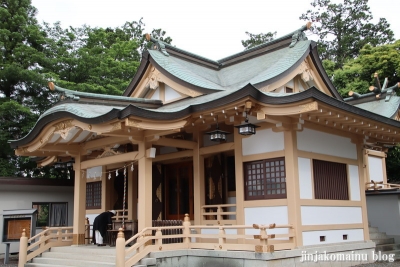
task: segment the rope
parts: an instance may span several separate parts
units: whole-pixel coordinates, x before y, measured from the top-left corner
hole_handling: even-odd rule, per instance
[[[123,203],[123,211],[122,224],[122,228],[125,229],[124,225],[125,221],[125,212],[126,206],[125,208],[126,204],[125,206],[126,200],[126,167],[124,167],[124,186]]]

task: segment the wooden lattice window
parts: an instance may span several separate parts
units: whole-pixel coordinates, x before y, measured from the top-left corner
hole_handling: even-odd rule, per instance
[[[250,162],[244,164],[245,192],[246,200],[269,199],[286,198],[286,181],[285,160],[282,156],[282,158],[267,159],[265,160]]]
[[[349,200],[348,185],[347,171],[346,164],[317,160],[313,159],[314,187],[315,199],[345,200]]]
[[[100,209],[101,207],[101,203],[102,197],[101,199],[102,193],[102,182],[92,182],[86,184],[86,209]]]

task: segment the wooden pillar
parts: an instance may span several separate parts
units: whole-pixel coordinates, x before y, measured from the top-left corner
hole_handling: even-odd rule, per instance
[[[152,195],[152,158],[146,158],[146,150],[150,148],[151,144],[144,142],[139,142],[138,146],[139,148],[139,153],[138,176],[138,231],[140,231],[146,227],[152,227],[152,202],[153,204]]]
[[[284,131],[284,145],[285,157],[286,179],[287,196],[288,204],[288,223],[294,226],[295,239],[294,237],[295,247],[303,246],[302,235],[301,213],[300,200],[299,177],[298,163],[297,142],[297,132],[293,130],[288,131]]]
[[[74,169],[75,173],[74,196],[74,205],[73,228],[73,240],[72,245],[85,245],[85,223],[86,201],[86,177],[82,177],[81,162],[81,156],[76,154],[75,158]]]
[[[200,148],[202,144],[202,136],[199,131],[195,131],[193,135],[194,140],[197,141],[197,146],[193,150],[193,174],[194,174],[193,178],[194,198],[194,225],[200,225],[202,221],[202,206],[205,205],[205,192],[204,169],[204,157],[200,155]]]
[[[364,160],[364,151],[363,147],[362,140],[358,140],[360,141],[356,143],[357,152],[358,166],[359,178],[360,196],[362,212],[363,228],[364,236],[364,240],[370,240],[369,232],[368,219],[367,211],[366,196],[365,190],[366,186],[365,184],[367,180],[366,175],[367,177],[368,170],[368,166],[365,165]]]
[[[235,152],[234,150],[235,160],[235,168],[236,200],[236,220],[238,225],[245,225],[244,205],[243,204],[245,199],[244,196],[244,188],[243,165],[242,142],[242,136],[235,129],[234,134],[234,146]],[[243,229],[239,229],[237,234],[244,234],[245,231]],[[244,242],[243,238],[240,242]]]

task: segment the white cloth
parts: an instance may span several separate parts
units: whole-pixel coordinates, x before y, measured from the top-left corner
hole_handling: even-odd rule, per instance
[[[103,238],[101,234],[97,229],[95,232],[96,244],[103,244]]]

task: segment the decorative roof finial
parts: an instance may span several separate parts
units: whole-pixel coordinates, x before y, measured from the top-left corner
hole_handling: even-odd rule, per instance
[[[295,46],[297,42],[303,40],[307,40],[307,38],[304,32],[306,30],[308,30],[311,26],[311,22],[307,22],[306,25],[302,26],[301,28],[294,32],[294,34],[292,36],[292,41],[290,45],[289,44],[289,48],[291,48]]]
[[[154,38],[148,33],[146,33],[145,36],[146,40],[149,41],[153,42],[153,45],[151,47],[152,50],[158,50],[164,54],[165,56],[169,56],[168,52],[166,51],[164,42],[163,42],[160,40]]]

